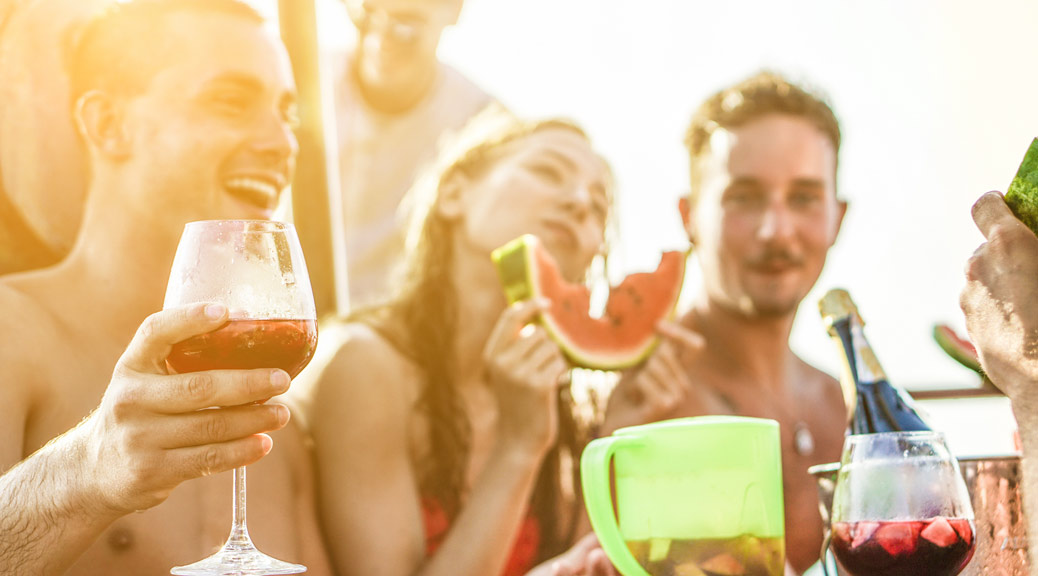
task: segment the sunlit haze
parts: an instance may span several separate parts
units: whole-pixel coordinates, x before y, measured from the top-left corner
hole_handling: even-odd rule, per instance
[[[886,0],[858,3],[805,0],[783,3],[744,1],[706,3],[683,0],[468,0],[458,25],[446,31],[439,54],[521,115],[568,115],[584,126],[615,169],[619,186],[620,242],[613,269],[622,273],[654,266],[661,250],[686,245],[675,205],[687,188],[687,158],[681,139],[692,111],[707,95],[766,66],[827,95],[842,124],[844,143],[840,155],[839,192],[852,206],[816,289],[804,302],[793,333],[794,347],[805,359],[836,375],[838,358],[817,314],[816,301],[825,290],[839,285],[851,291],[867,323],[866,331],[891,379],[910,388],[975,386],[978,378],[943,354],[931,337],[933,324],[943,322],[965,332],[958,300],[966,260],[982,240],[970,218],[970,204],[986,190],[1006,188],[1038,127],[1038,77],[1032,72],[1035,55],[1033,24],[1038,21],[1038,4],[1027,0],[1001,0],[983,4]],[[322,44],[335,43],[348,23],[338,0],[320,2]]]

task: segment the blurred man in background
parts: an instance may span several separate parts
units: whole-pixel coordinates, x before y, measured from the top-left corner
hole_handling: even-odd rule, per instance
[[[789,339],[798,306],[818,280],[829,249],[835,241],[847,206],[835,193],[840,133],[838,123],[830,107],[820,98],[774,74],[764,72],[718,92],[699,107],[687,132],[691,174],[691,194],[680,202],[681,217],[702,269],[702,283],[692,308],[676,323],[660,327],[666,339],[636,377],[623,378],[610,400],[604,424],[607,432],[626,424],[670,418],[714,414],[730,414],[778,420],[781,430],[787,561],[799,573],[817,561],[823,536],[814,479],[806,472],[810,466],[839,460],[848,416],[838,381],[799,358],[790,348]]]
[[[336,55],[332,67],[333,73],[341,196],[331,202],[333,225],[345,231],[345,257],[348,265],[349,303],[339,301],[339,313],[387,298],[392,289],[394,270],[402,260],[407,206],[405,197],[421,167],[435,158],[442,135],[459,128],[472,116],[493,101],[489,95],[450,66],[438,60],[437,51],[443,30],[457,22],[463,0],[345,0],[352,33],[346,53]],[[306,226],[305,219],[325,216],[295,214],[300,226]]]

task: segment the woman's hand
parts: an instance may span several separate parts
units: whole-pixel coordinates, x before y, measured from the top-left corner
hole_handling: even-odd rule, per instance
[[[557,387],[568,366],[558,346],[541,326],[531,324],[537,314],[548,307],[548,303],[541,300],[527,300],[512,305],[502,313],[484,349],[484,360],[488,382],[497,399],[499,442],[542,456],[554,442],[557,434]]]

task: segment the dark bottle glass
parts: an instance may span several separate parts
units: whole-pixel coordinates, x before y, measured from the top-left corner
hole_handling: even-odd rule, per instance
[[[863,434],[898,431],[931,430],[929,426],[917,412],[909,394],[889,382],[863,332],[864,324],[856,306],[846,291],[841,289],[832,289],[819,302],[820,312],[828,331],[838,348],[842,361],[841,383],[848,412],[850,434]]]

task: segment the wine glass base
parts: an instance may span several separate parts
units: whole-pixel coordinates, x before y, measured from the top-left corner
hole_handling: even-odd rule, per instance
[[[281,561],[266,555],[254,548],[241,550],[225,548],[213,555],[201,561],[185,566],[178,566],[171,569],[170,574],[177,576],[260,576],[298,574],[306,572],[306,566]]]

